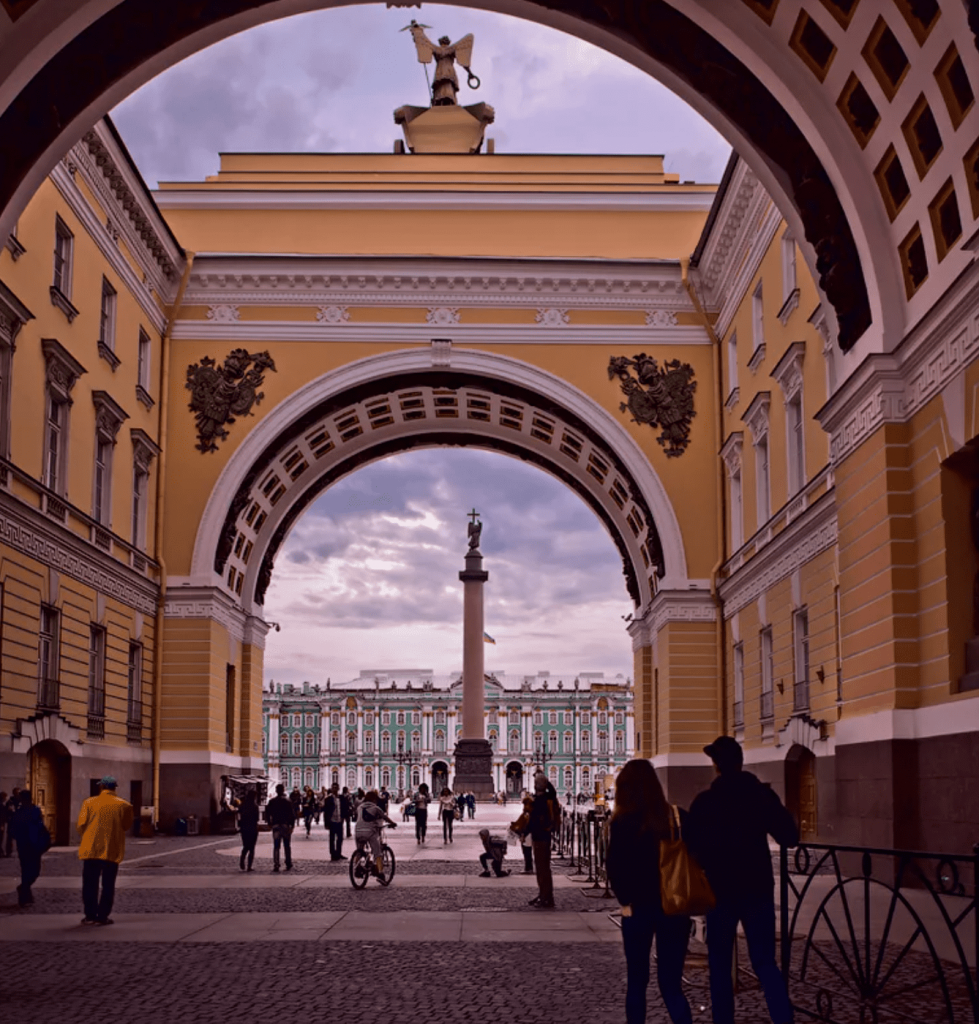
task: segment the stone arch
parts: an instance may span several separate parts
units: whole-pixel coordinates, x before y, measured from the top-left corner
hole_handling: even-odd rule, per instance
[[[648,606],[656,587],[688,589],[686,558],[679,523],[664,487],[636,442],[608,412],[567,382],[526,363],[493,353],[453,349],[450,367],[434,367],[430,350],[407,350],[363,359],[309,383],[274,408],[245,438],[223,470],[209,498],[196,536],[190,583],[196,586],[217,586],[249,612],[263,601],[274,557],[300,513],[329,485],[367,462],[408,448],[476,444],[536,463],[576,491],[595,511],[619,548],[630,593],[638,607]]]
[[[877,129],[903,149],[901,122],[883,100],[856,114],[840,91],[840,71],[858,70],[872,92],[879,88],[862,57],[868,3],[853,17],[808,0],[714,3],[710,0],[602,0],[568,0],[557,9],[545,0],[460,0],[556,27],[603,47],[663,81],[715,125],[753,167],[785,213],[835,317],[839,342],[847,350],[866,334],[869,348],[892,348],[902,336],[908,312],[895,226],[891,224],[874,177],[880,154],[866,143]],[[0,137],[19,140],[0,167],[0,238],[6,237],[18,213],[59,158],[99,116],[165,68],[220,39],[263,22],[314,9],[343,5],[350,0],[218,0],[203,6],[193,0],[119,0],[22,0],[0,46]],[[919,44],[935,29],[889,9],[895,30],[906,39],[913,81],[924,81],[936,98],[938,86]],[[963,3],[943,2],[937,32],[942,40],[957,40],[966,65],[976,72],[976,56]],[[972,142],[962,137],[946,148],[946,165],[960,176]],[[930,195],[916,198],[915,208],[925,214]],[[809,25],[817,46],[806,50]],[[880,245],[880,237],[890,237],[896,244]],[[920,185],[907,177],[916,196]]]

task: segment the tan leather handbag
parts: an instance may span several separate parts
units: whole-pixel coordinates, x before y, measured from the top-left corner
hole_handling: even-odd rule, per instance
[[[713,909],[716,901],[704,871],[690,853],[681,836],[679,809],[671,805],[670,838],[661,840],[659,853],[661,901],[664,913],[670,916],[695,916],[704,914]]]

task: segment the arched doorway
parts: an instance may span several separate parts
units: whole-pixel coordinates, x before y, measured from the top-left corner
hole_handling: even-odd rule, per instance
[[[71,757],[68,751],[59,741],[46,740],[33,746],[30,750],[27,781],[36,805],[41,808],[42,816],[55,844],[67,846],[70,836]]]
[[[520,798],[524,787],[523,780],[523,767],[521,763],[517,761],[513,761],[507,764],[505,773],[506,789],[506,793],[507,797]]]
[[[449,769],[447,764],[443,761],[437,761],[432,764],[431,773],[431,778],[432,794],[436,796],[440,795],[443,789],[448,786]]]
[[[795,743],[790,749],[785,762],[786,806],[798,822],[801,840],[815,840],[817,833],[817,800],[815,755],[806,748]]]

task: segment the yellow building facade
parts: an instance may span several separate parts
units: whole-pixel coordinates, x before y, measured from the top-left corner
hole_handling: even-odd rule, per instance
[[[9,440],[0,504],[11,523],[0,535],[3,595],[0,787],[34,781],[53,820],[66,821],[97,776],[110,769],[166,826],[191,812],[208,821],[218,808],[221,775],[261,771],[264,599],[277,552],[298,516],[330,484],[374,459],[419,446],[476,445],[530,460],[566,483],[596,512],[618,548],[635,611],[622,642],[633,644],[636,751],[656,764],[673,800],[686,803],[711,777],[703,745],[724,731],[743,740],[748,767],[780,791],[810,836],[922,847],[934,825],[960,846],[978,812],[967,800],[951,805],[979,745],[973,662],[974,490],[975,317],[970,314],[972,270],[950,272],[945,296],[892,353],[858,358],[839,351],[797,240],[756,175],[734,158],[720,186],[683,183],[664,172],[662,158],[467,154],[223,154],[219,172],[202,182],[164,184],[150,196],[107,120],[80,142],[26,208],[0,263]],[[68,455],[51,470],[51,439],[63,421]],[[62,282],[65,230],[72,244],[70,289]]]

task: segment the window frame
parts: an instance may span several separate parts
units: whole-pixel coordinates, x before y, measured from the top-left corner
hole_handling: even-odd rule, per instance
[[[64,298],[70,301],[72,288],[74,244],[74,234],[60,216],[56,214],[55,219],[55,232],[54,261],[52,285]],[[62,246],[65,251],[60,251]]]
[[[107,349],[109,353],[115,353],[115,346],[118,300],[118,292],[103,274],[100,304],[99,331],[98,345]]]
[[[734,699],[733,714],[733,723],[735,727],[744,727],[744,647],[743,642],[737,642],[733,648],[733,695]]]
[[[87,703],[88,731],[90,735],[98,734],[97,738],[104,737],[106,665],[106,628],[98,623],[90,623],[88,699]]]
[[[38,634],[38,705],[55,710],[60,708],[60,633],[61,618],[60,610],[52,604],[42,603],[40,607]]]
[[[793,654],[794,668],[793,711],[808,711],[810,706],[810,639],[808,606],[802,606],[794,611],[792,620],[793,630]]]
[[[141,642],[131,640],[129,644],[127,662],[127,731],[129,740],[141,740],[143,700],[143,646]]]

